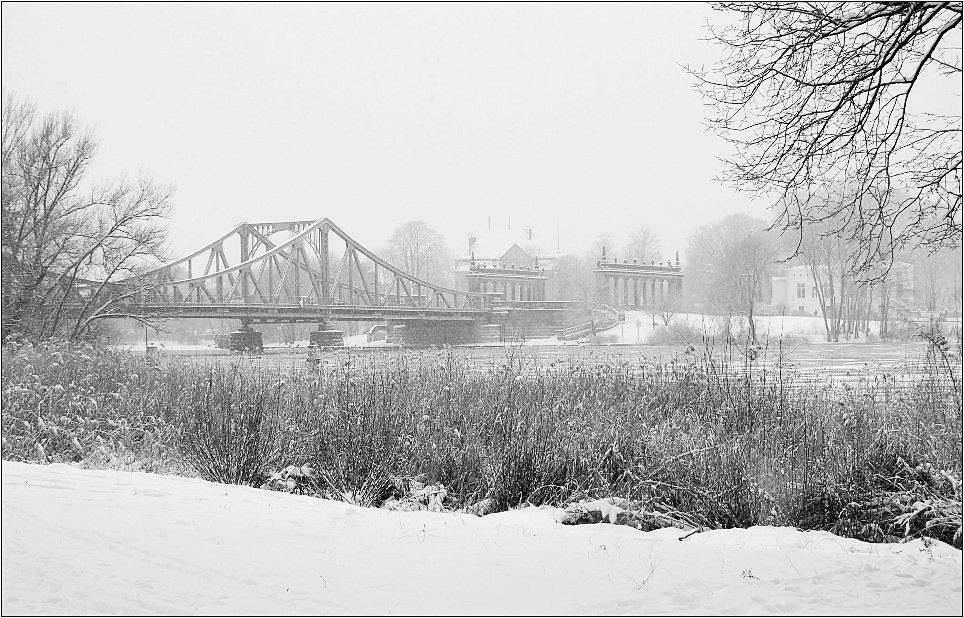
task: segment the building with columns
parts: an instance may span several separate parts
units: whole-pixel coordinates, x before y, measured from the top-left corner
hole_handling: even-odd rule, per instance
[[[597,286],[597,296],[600,301],[613,307],[627,309],[655,307],[663,300],[673,297],[678,297],[682,289],[683,277],[678,257],[675,262],[648,262],[626,259],[620,260],[616,258],[607,259],[604,248],[602,258],[597,261],[595,270]]]
[[[470,236],[466,253],[456,258],[455,287],[460,290],[501,295],[499,300],[512,301],[538,301],[555,300],[553,282],[558,255],[549,253],[535,240],[532,228],[524,228],[517,230],[498,230]]]
[[[502,300],[513,301],[544,301],[546,293],[546,277],[543,269],[537,265],[532,267],[508,264],[488,265],[484,263],[472,261],[466,276],[468,291],[492,294],[502,294]]]

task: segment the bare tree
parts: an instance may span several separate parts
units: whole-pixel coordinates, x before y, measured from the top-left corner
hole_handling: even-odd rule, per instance
[[[929,315],[933,325],[939,321],[942,313],[949,310],[960,310],[962,299],[962,253],[960,249],[939,252],[936,254],[916,256],[914,260],[914,284],[917,302]]]
[[[585,256],[581,258],[572,254],[567,254],[560,257],[556,262],[553,275],[557,298],[562,300],[585,303],[588,307],[595,303],[597,290],[594,269],[598,257]]]
[[[843,240],[837,236],[821,234],[809,229],[801,245],[802,255],[808,266],[815,285],[815,289],[825,329],[827,341],[838,341],[842,328],[843,306],[847,296],[849,285],[847,270],[848,255]]]
[[[169,193],[147,180],[93,186],[85,181],[85,174],[97,148],[91,135],[80,132],[69,114],[50,114],[40,118],[32,105],[6,92],[3,97],[2,256],[2,336],[18,333],[37,340],[60,337],[72,340],[84,335],[96,321],[108,316],[127,315],[118,309],[122,300],[136,294],[150,284],[132,277],[138,269],[160,255],[165,234],[162,222],[167,213]]]
[[[638,259],[642,261],[655,261],[660,259],[660,242],[654,233],[647,228],[643,227],[634,232],[630,237],[629,241],[622,249],[625,258]]]
[[[687,287],[706,309],[712,308],[713,313],[728,316],[742,316],[746,318],[749,337],[752,342],[756,340],[754,317],[756,306],[762,300],[771,269],[778,256],[778,244],[774,233],[766,231],[766,222],[740,214],[729,216],[714,224],[702,227],[690,238],[687,253]]]
[[[867,334],[874,301],[877,297],[882,324],[880,334],[885,338],[887,329],[885,324],[894,301],[896,291],[888,271],[880,267],[871,268],[866,281],[854,276],[854,254],[845,239],[828,232],[833,226],[831,222],[807,229],[801,244],[801,256],[806,262],[814,282],[814,291],[820,307],[827,341],[839,341],[841,336],[847,339],[859,337],[861,333]]]
[[[671,321],[682,305],[680,293],[672,287],[667,293],[657,295],[653,304],[644,308],[644,312],[649,315],[652,321],[652,326],[655,327],[657,318],[661,320],[665,326],[669,326]]]
[[[441,235],[421,220],[406,222],[395,230],[389,240],[388,254],[395,266],[416,277],[441,284],[449,284],[453,276],[453,268],[449,252]]]
[[[608,260],[613,258],[612,248],[613,244],[611,238],[605,234],[596,237],[592,242],[589,249],[582,255],[568,254],[562,256],[557,260],[554,271],[555,283],[558,299],[584,303],[588,307],[594,307],[599,301],[598,283],[595,270],[599,261],[604,257]]]
[[[725,48],[725,57],[711,70],[695,70],[702,92],[713,102],[716,112],[710,124],[736,148],[724,175],[743,190],[776,194],[777,227],[798,232],[799,240],[806,225],[833,220],[834,234],[845,239],[851,249],[850,269],[866,276],[876,264],[891,265],[895,251],[908,246],[922,246],[930,250],[961,245],[962,124],[958,98],[955,110],[943,112],[921,96],[921,83],[928,82],[960,97],[962,2],[849,2],[835,3],[759,2],[725,2],[714,5],[730,19],[730,25],[711,30],[712,37]]]

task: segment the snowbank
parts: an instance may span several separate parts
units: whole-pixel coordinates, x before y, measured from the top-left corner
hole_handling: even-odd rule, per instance
[[[84,470],[64,465],[40,466],[2,462],[2,614],[14,614],[514,614],[734,614],[962,615],[962,553],[944,544],[918,541],[897,545],[874,545],[821,533],[772,528],[703,532],[679,541],[682,531],[668,528],[649,533],[610,524],[560,526],[557,509],[527,509],[478,518],[471,515],[365,509],[331,501],[184,478],[124,472]]]

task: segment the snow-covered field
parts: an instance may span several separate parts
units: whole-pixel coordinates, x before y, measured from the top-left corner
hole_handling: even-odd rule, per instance
[[[557,523],[558,510],[531,508],[478,518],[474,515],[365,509],[331,501],[177,477],[126,472],[85,470],[64,465],[44,466],[2,462],[2,614],[30,614],[656,614],[962,615],[962,553],[942,543],[868,544],[823,533],[764,527],[699,533],[680,541],[683,532],[671,528],[648,533],[609,524],[566,526]]]
[[[754,319],[757,335],[761,340],[792,337],[812,343],[825,343],[825,329],[822,318],[803,316],[759,316]],[[625,320],[607,330],[596,333],[604,336],[609,343],[629,345],[646,344],[654,331],[663,326],[662,320],[658,318],[654,328],[652,315],[643,311],[628,310],[624,312]],[[720,316],[686,313],[674,314],[670,322],[671,327],[677,328],[687,326],[698,332],[716,334],[723,333],[726,317]],[[555,337],[527,339],[524,344],[528,346],[575,345],[575,341],[566,342]],[[732,332],[741,333],[747,328],[745,318],[733,317],[731,321]],[[870,327],[872,333],[877,333],[880,325],[872,321]]]
[[[790,336],[806,339],[811,342],[820,342],[825,340],[825,330],[822,319],[818,317],[796,316],[759,316],[754,319],[758,337],[765,339]],[[625,321],[606,331],[605,335],[614,339],[614,343],[627,344],[644,344],[654,330],[652,316],[646,312],[629,310],[624,312]],[[723,332],[723,327],[727,318],[720,316],[686,313],[681,313],[673,316],[670,322],[671,327],[689,326],[698,332],[717,333]],[[738,333],[746,328],[745,319],[731,318],[731,328]],[[876,322],[871,322],[871,331],[877,333]],[[657,318],[657,327],[662,326],[662,320]]]

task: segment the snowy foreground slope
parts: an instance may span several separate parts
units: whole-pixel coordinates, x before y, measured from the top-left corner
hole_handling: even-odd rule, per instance
[[[2,614],[14,614],[618,614],[765,614],[962,615],[962,553],[943,543],[870,544],[821,533],[772,528],[704,532],[679,541],[682,531],[669,529],[648,533],[609,524],[566,526],[556,523],[557,510],[532,508],[488,516],[420,512],[408,513],[359,508],[336,502],[184,478],[124,472],[83,470],[64,465],[40,466],[2,462]]]

